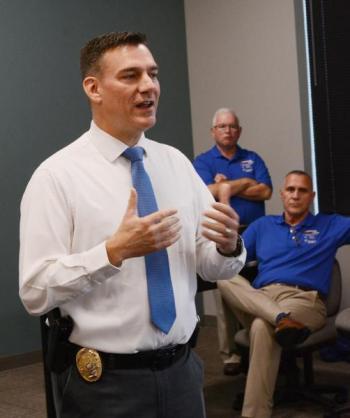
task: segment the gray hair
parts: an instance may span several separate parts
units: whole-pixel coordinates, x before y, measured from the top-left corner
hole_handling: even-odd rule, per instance
[[[234,111],[232,110],[234,109],[226,108],[219,108],[214,114],[212,121],[212,126],[215,126],[218,115],[224,113],[229,113],[236,118],[239,126],[240,124],[240,122],[238,117]]]

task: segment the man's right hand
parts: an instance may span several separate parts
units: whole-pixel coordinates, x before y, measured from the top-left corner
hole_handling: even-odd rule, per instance
[[[137,215],[137,191],[132,187],[130,194],[128,205],[121,223],[118,229],[106,242],[106,247],[107,253],[110,263],[116,266],[120,266],[123,260],[134,257],[142,256],[168,247],[175,243],[180,237],[180,233],[181,227],[179,218],[174,216],[178,210],[172,209],[158,211],[143,217]]]

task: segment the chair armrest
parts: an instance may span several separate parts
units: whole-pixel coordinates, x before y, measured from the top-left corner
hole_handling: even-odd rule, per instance
[[[350,308],[345,308],[347,309],[342,310],[336,317],[335,325],[338,331],[339,331],[344,334],[346,334],[350,336]]]

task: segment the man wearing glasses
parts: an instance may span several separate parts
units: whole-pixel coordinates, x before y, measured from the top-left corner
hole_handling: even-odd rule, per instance
[[[200,176],[207,185],[216,200],[228,204],[235,209],[239,216],[242,229],[255,220],[265,215],[265,201],[271,197],[272,191],[272,182],[267,168],[261,157],[255,152],[242,148],[237,144],[242,132],[238,116],[232,110],[227,108],[220,108],[214,113],[211,130],[215,144],[211,149],[195,158],[194,166]],[[235,375],[240,373],[240,357],[234,343],[233,336],[239,325],[232,313],[223,303],[220,293],[216,293],[219,347],[224,363],[224,374]]]

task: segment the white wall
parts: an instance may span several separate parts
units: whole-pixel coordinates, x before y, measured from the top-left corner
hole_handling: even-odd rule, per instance
[[[278,190],[285,174],[290,170],[304,168],[296,42],[296,32],[293,0],[209,0],[185,0],[185,9],[192,119],[195,156],[213,145],[209,132],[213,112],[220,107],[231,107],[235,109],[240,118],[243,129],[240,143],[243,147],[254,150],[262,156],[269,168],[275,189],[272,199],[267,203],[267,213],[278,213],[282,209],[278,194]],[[205,314],[215,314],[215,305],[212,293],[205,291]],[[340,258],[343,270],[346,257],[342,248]],[[350,267],[345,266],[346,275],[350,278]],[[344,294],[348,293],[350,302],[350,289],[345,289]]]
[[[240,142],[242,146],[255,150],[264,158],[270,170],[277,191],[279,183],[288,169],[303,168],[303,156],[299,99],[298,74],[293,0],[216,0],[185,0],[185,9],[193,132],[195,155],[207,149],[213,144],[209,132],[213,112],[219,107],[233,107],[239,115],[243,129]],[[281,210],[278,195],[276,192],[267,207],[269,213]]]

